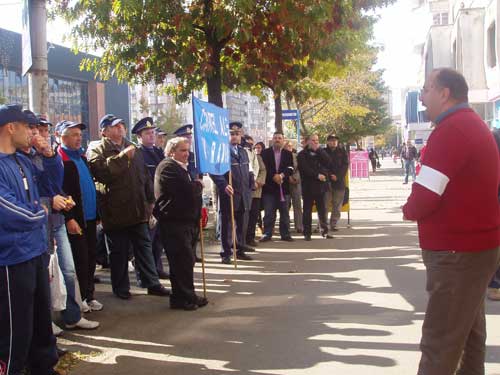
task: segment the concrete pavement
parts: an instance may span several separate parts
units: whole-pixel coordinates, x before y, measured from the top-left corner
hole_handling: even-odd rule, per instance
[[[368,180],[351,181],[351,229],[345,228],[345,219],[333,240],[325,240],[316,235],[311,242],[305,242],[298,236],[293,244],[277,241],[260,245],[253,262],[240,262],[236,271],[230,266],[220,264],[216,245],[208,248],[207,279],[209,306],[194,312],[169,310],[167,299],[147,296],[142,289],[133,289],[134,297],[131,301],[122,301],[113,297],[108,283],[98,285],[97,298],[106,305],[104,311],[92,313],[87,317],[101,321],[101,328],[92,332],[65,332],[62,342],[66,348],[93,354],[70,372],[75,375],[124,374],[221,374],[225,373],[302,375],[323,374],[357,375],[363,374],[398,375],[415,374],[419,358],[418,342],[426,304],[425,273],[421,260],[415,224],[401,221],[400,205],[404,203],[412,185],[402,185],[401,170],[387,158],[382,170]],[[487,375],[500,375],[500,303],[487,301],[488,343]],[[197,266],[197,281],[201,272]],[[103,279],[110,275],[102,272]]]

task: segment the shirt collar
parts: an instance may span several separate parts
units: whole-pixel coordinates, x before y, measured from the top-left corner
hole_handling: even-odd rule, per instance
[[[185,170],[187,171],[188,167],[188,163],[184,163],[176,160],[177,159],[172,158],[172,160],[173,160],[178,164]]]
[[[437,125],[445,118],[453,113],[454,113],[461,109],[468,108],[469,108],[469,104],[466,102],[455,105],[443,112],[437,116],[434,122]]]

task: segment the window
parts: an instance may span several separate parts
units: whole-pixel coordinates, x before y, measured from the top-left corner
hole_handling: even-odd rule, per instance
[[[496,51],[496,22],[494,22],[488,27],[487,34],[487,63],[490,68],[494,68],[497,64]]]
[[[448,25],[448,13],[446,12],[442,12],[444,13],[437,13],[433,14],[433,25]]]
[[[20,104],[24,107],[28,107],[28,88],[27,77],[22,77],[20,73],[13,71],[5,69],[0,65],[0,96],[8,103],[16,104]]]

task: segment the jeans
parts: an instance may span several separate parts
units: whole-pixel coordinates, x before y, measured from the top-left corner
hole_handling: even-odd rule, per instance
[[[285,238],[290,237],[290,226],[289,209],[290,195],[285,195],[285,201],[281,201],[279,196],[267,193],[263,193],[262,198],[262,204],[265,213],[263,221],[264,221],[264,236],[271,238],[273,234],[273,230],[276,222],[276,210],[279,210],[280,216],[279,229],[281,238]]]
[[[75,284],[76,276],[75,266],[70,243],[67,234],[65,225],[63,224],[52,228],[52,232],[57,246],[57,253],[59,264],[64,280],[67,292],[66,309],[61,312],[63,319],[66,324],[74,324],[80,320],[81,316],[80,308],[75,298],[76,294],[76,288]]]
[[[415,161],[413,160],[405,160],[405,183],[408,183],[409,176],[411,172],[411,175],[414,182],[416,178],[415,164]]]
[[[331,204],[331,211],[329,224],[331,229],[335,228],[341,216],[341,211],[345,193],[345,189],[335,190],[330,188],[330,190],[326,193],[325,198],[326,196],[325,203],[327,212]]]
[[[496,272],[493,276],[488,286],[490,288],[500,289],[500,268],[498,268]]]

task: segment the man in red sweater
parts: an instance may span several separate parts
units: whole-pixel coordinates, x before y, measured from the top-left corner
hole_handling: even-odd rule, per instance
[[[419,237],[423,260],[427,270],[427,289],[429,297],[420,346],[422,354],[418,375],[447,375],[484,374],[486,330],[484,300],[487,286],[500,261],[500,213],[498,195],[500,176],[499,154],[493,137],[487,126],[468,105],[468,88],[463,75],[451,69],[444,68],[434,70],[426,80],[421,96],[429,118],[436,126],[428,141],[425,158],[420,173],[413,186],[411,194],[403,208],[404,219],[418,222]]]

